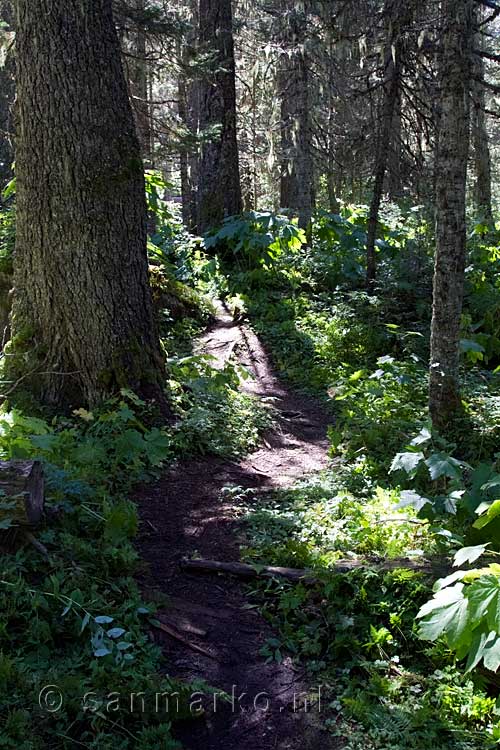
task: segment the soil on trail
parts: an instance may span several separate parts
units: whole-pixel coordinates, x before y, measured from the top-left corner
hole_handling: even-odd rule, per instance
[[[221,309],[216,323],[200,342],[200,348],[215,357],[220,366],[232,355],[251,372],[252,378],[243,383],[242,388],[272,403],[277,415],[275,427],[265,436],[261,448],[245,460],[235,461],[210,457],[186,461],[172,468],[154,485],[142,488],[138,498],[141,516],[140,552],[149,566],[143,586],[165,592],[169,604],[157,616],[172,635],[159,629],[153,634],[163,650],[169,673],[187,680],[203,678],[207,684],[232,696],[232,703],[224,702],[220,696],[204,696],[205,713],[203,718],[177,724],[176,735],[187,750],[316,750],[320,747],[331,748],[339,746],[323,728],[319,716],[326,718],[328,698],[327,689],[306,681],[305,671],[286,659],[280,664],[266,662],[260,651],[273,632],[258,612],[249,606],[244,584],[229,576],[189,574],[180,568],[180,559],[195,555],[225,561],[238,561],[242,535],[238,511],[227,492],[221,496],[221,489],[229,485],[258,489],[288,486],[304,475],[325,467],[328,463],[326,435],[329,419],[318,403],[289,390],[274,374],[268,357],[259,340],[249,328],[237,324],[225,310]],[[322,699],[320,704],[304,706],[304,698],[309,693]]]

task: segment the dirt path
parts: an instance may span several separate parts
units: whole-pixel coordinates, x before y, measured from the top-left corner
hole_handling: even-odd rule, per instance
[[[291,391],[276,378],[260,341],[247,327],[237,325],[226,311],[221,310],[216,324],[200,343],[202,349],[216,357],[220,366],[231,353],[252,373],[252,379],[245,382],[244,389],[271,402],[278,412],[277,424],[258,451],[245,460],[234,462],[214,457],[188,461],[172,469],[155,485],[144,488],[139,498],[142,519],[140,543],[141,552],[150,569],[147,585],[165,592],[169,598],[169,605],[157,618],[180,636],[174,639],[159,629],[157,638],[164,651],[169,673],[189,680],[199,678],[234,697],[231,704],[224,703],[219,696],[204,696],[205,718],[179,724],[177,733],[186,750],[303,750],[338,747],[322,728],[317,712],[327,713],[327,689],[321,688],[322,705],[305,708],[303,699],[307,693],[318,696],[319,686],[305,682],[303,669],[299,670],[287,659],[281,664],[266,664],[259,651],[273,632],[255,609],[249,608],[243,585],[231,578],[219,576],[197,576],[181,571],[178,560],[196,553],[204,557],[226,561],[239,560],[239,548],[242,541],[237,510],[226,495],[221,497],[221,489],[230,484],[248,488],[282,487],[292,484],[297,478],[327,466],[327,417],[318,404]]]

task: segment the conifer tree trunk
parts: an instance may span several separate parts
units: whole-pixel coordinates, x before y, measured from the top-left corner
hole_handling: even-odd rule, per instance
[[[307,1],[301,0],[290,8],[285,21],[287,26],[284,35],[286,54],[282,55],[280,75],[281,123],[281,165],[280,198],[281,206],[297,213],[300,227],[305,228],[309,225],[314,207],[314,171],[311,144],[308,61],[304,46],[307,33],[307,21],[308,5]]]
[[[485,223],[491,226],[493,223],[491,177],[491,158],[489,144],[489,138],[486,124],[484,79],[485,75],[484,59],[478,54],[474,54],[473,59],[472,109],[471,128],[474,151],[474,160],[476,181],[475,186],[475,201],[477,212]],[[476,45],[480,50],[482,45],[480,35],[476,34]]]
[[[182,213],[183,222],[188,228],[192,229],[195,223],[191,212],[192,207],[191,188],[189,173],[188,149],[185,143],[181,143],[179,150],[179,162],[181,183]],[[180,70],[178,80],[178,111],[179,119],[186,133],[188,129],[187,114],[187,90],[184,72]]]
[[[144,16],[146,9],[146,0],[136,0],[136,6],[138,21],[138,25],[135,36],[134,51],[135,58],[133,62],[133,66],[131,86],[133,99],[137,133],[144,162],[147,167],[153,167],[152,129],[151,124],[151,116],[149,96],[149,73],[147,57],[147,46],[146,35],[141,23],[141,15]]]
[[[227,216],[240,213],[242,206],[236,126],[236,102],[235,69],[231,0],[200,0],[199,19],[200,45],[203,51],[214,54],[212,70],[200,83],[200,101],[199,124],[200,131],[218,131],[206,134],[210,137],[202,146],[200,164],[197,202],[198,218],[198,231],[203,232],[219,223]]]
[[[8,54],[4,65],[0,67],[0,193],[12,176],[12,164],[14,160],[14,149],[13,145],[14,135],[13,109],[15,96],[15,67],[14,56],[11,50]],[[9,31],[14,31],[14,14],[11,0],[0,0],[0,20],[6,24]]]
[[[376,159],[373,190],[367,226],[367,287],[372,290],[376,277],[376,259],[375,250],[380,208],[383,196],[384,184],[391,147],[394,140],[394,122],[397,110],[400,93],[404,48],[402,35],[406,24],[408,23],[411,6],[405,5],[399,0],[385,0],[384,12],[387,26],[387,39],[385,47],[384,74],[384,90]]]
[[[159,394],[163,365],[153,318],[146,251],[146,213],[143,170],[112,12],[111,0],[17,0],[17,70],[17,235],[15,257],[15,295],[9,365],[15,376],[21,375],[44,403],[65,407],[81,403],[94,404],[123,386],[146,394]]]
[[[471,52],[473,33],[473,0],[443,0],[444,39],[441,66],[441,85],[439,131],[439,145],[436,181],[436,237],[437,241],[434,277],[433,314],[431,336],[430,391],[429,407],[434,426],[445,433],[450,428],[461,407],[459,380],[459,347],[466,253],[466,183],[469,142],[469,97],[471,82]]]

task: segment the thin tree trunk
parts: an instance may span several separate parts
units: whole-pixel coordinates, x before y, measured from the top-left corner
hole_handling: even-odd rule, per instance
[[[471,81],[471,50],[473,35],[473,2],[469,0],[443,0],[444,48],[442,53],[439,140],[436,185],[437,248],[435,261],[433,314],[431,332],[430,390],[429,406],[433,423],[437,429],[446,432],[461,409],[459,378],[459,346],[466,254],[466,183],[469,140],[469,97]]]
[[[477,213],[487,225],[492,226],[494,222],[492,208],[491,169],[491,158],[489,144],[489,139],[486,122],[485,103],[485,89],[484,84],[485,72],[484,59],[479,55],[474,53],[473,57],[472,112],[472,135],[474,150],[474,158],[476,182],[475,187],[475,201]],[[480,35],[476,34],[476,46],[480,49],[482,45]]]
[[[408,20],[409,9],[403,10],[401,0],[386,0],[384,10],[386,16],[388,33],[385,56],[385,84],[375,169],[373,190],[368,219],[366,256],[367,262],[367,285],[369,289],[373,289],[376,276],[376,255],[375,251],[380,207],[383,195],[384,183],[393,135],[393,127],[400,89],[403,62],[402,58],[404,50],[401,37],[401,32]]]
[[[235,69],[231,0],[200,0],[199,16],[200,43],[203,50],[215,54],[213,71],[200,82],[200,132],[218,130],[208,134],[210,139],[202,144],[199,174],[198,201],[198,230],[203,232],[221,222],[225,216],[241,213],[242,205],[236,126],[236,102]]]
[[[131,75],[130,86],[137,131],[143,159],[146,167],[152,167],[153,163],[152,143],[151,110],[149,92],[149,68],[147,58],[147,43],[146,36],[141,19],[144,15],[146,10],[146,0],[135,0],[135,8],[137,12],[138,24],[134,34],[133,49],[133,58],[129,66]]]
[[[146,211],[143,170],[112,12],[111,0],[81,0],[76,4],[63,0],[17,0],[17,72],[17,233],[15,257],[13,336],[7,360],[13,375],[22,376],[43,403],[65,407],[84,403],[93,404],[124,386],[147,395],[159,394],[163,368],[153,316],[146,251]]]
[[[281,121],[281,167],[280,196],[281,206],[297,213],[300,227],[305,228],[309,225],[314,207],[314,171],[311,144],[308,61],[304,48],[307,31],[307,2],[301,0],[290,9],[286,19],[288,27],[284,36],[288,54],[282,55],[280,75]]]
[[[15,96],[15,63],[13,53],[9,50],[5,63],[0,69],[0,192],[13,175],[12,166],[14,159],[14,135],[13,108]],[[0,0],[0,20],[7,24],[9,30],[14,31],[14,14],[11,0]]]
[[[399,91],[396,101],[393,117],[391,142],[389,156],[388,183],[388,195],[392,201],[398,201],[403,196],[402,173],[402,118],[401,91]]]
[[[189,228],[193,228],[194,222],[191,212],[192,205],[191,194],[191,186],[189,176],[188,151],[188,146],[185,140],[179,144],[179,160],[181,184],[182,214],[184,224]],[[178,113],[182,128],[185,135],[189,132],[187,109],[187,91],[186,80],[184,70],[180,69],[178,76]],[[183,57],[183,50],[180,43],[178,45],[178,53],[179,59]]]

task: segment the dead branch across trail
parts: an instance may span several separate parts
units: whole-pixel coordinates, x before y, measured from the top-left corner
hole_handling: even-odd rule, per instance
[[[303,583],[307,585],[315,585],[320,579],[308,570],[282,567],[253,565],[237,562],[225,562],[202,559],[186,559],[180,562],[182,569],[188,572],[197,573],[223,573],[246,579],[252,579],[260,577],[281,577],[295,583]],[[405,558],[397,558],[389,560],[339,560],[328,572],[332,574],[344,574],[357,569],[368,568],[383,572],[403,568],[429,574],[440,575],[446,572],[449,566],[445,560],[429,560],[417,561]]]

